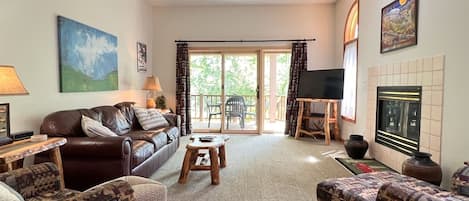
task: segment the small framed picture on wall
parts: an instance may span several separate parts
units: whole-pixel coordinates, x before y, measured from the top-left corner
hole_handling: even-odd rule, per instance
[[[141,42],[137,42],[137,72],[146,72],[147,70],[147,48],[146,44],[145,44]]]
[[[381,14],[381,53],[385,53],[391,51],[396,50],[415,45],[417,45],[417,41],[418,9],[418,0],[395,0],[383,8]]]

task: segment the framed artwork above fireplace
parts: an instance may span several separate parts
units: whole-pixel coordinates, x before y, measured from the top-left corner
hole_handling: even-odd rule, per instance
[[[381,53],[383,53],[403,48],[417,44],[418,6],[418,0],[395,0],[383,8],[381,12]]]

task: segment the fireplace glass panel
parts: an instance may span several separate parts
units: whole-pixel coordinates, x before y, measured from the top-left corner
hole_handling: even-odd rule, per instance
[[[403,107],[404,107],[403,103],[397,101],[393,101],[384,100],[380,101],[379,114],[381,115],[380,120],[380,124],[379,129],[388,132],[397,134],[402,135],[402,119]]]
[[[408,105],[407,120],[408,118],[407,125],[407,136],[405,136],[405,137],[418,141],[419,139],[420,118],[420,104],[418,103],[409,103]]]
[[[409,155],[413,152],[419,150],[420,123],[421,91],[421,86],[396,86],[394,87],[378,87],[377,117],[376,132],[376,136],[375,141],[379,143]]]

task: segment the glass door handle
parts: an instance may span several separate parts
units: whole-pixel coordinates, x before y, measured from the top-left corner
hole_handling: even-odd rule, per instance
[[[259,86],[257,86],[256,91],[256,95],[258,101],[260,98],[260,93]]]

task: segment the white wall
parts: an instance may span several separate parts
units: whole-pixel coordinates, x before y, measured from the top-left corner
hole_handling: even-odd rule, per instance
[[[197,7],[154,7],[154,50],[153,54],[154,66],[154,74],[159,77],[164,93],[168,98],[169,107],[175,108],[175,76],[176,46],[173,40],[230,40],[253,39],[278,39],[317,38],[316,42],[309,43],[308,69],[335,67],[335,10],[334,4],[320,4],[316,5],[280,6],[219,6],[209,7],[205,6]],[[216,44],[193,44],[189,46],[212,46]],[[241,44],[220,44],[228,46],[236,46]],[[289,43],[277,43],[273,45],[289,45]],[[264,46],[267,44],[254,44]]]
[[[467,102],[469,95],[466,88],[469,84],[467,77],[469,74],[467,50],[469,43],[466,39],[469,28],[466,14],[469,7],[469,0],[455,0],[450,2],[434,0],[420,1],[418,21],[418,45],[380,55],[380,9],[392,1],[390,0],[367,1],[363,0],[360,3],[360,17],[359,21],[360,31],[359,36],[358,85],[357,124],[344,123],[344,128],[355,131],[364,131],[366,126],[367,84],[367,72],[369,67],[381,64],[396,63],[422,57],[428,57],[436,55],[446,55],[444,82],[443,131],[441,161],[444,174],[443,184],[447,187],[452,173],[466,161],[468,161],[469,150],[468,146],[469,138],[467,131],[467,116],[469,109]]]
[[[151,59],[152,29],[151,6],[141,0],[82,0],[78,1],[66,0],[19,0],[13,1],[1,0],[0,5],[0,24],[2,28],[0,32],[0,64],[14,65],[20,77],[30,94],[25,96],[0,96],[0,102],[10,103],[11,117],[11,131],[31,130],[38,131],[43,118],[48,114],[55,111],[67,109],[86,108],[102,105],[111,105],[124,100],[144,103],[144,92],[139,90],[142,86],[146,74],[151,74]],[[119,91],[72,93],[59,93],[59,76],[57,30],[56,15],[61,15],[112,34],[118,37]],[[146,73],[136,73],[136,41],[143,41],[149,46],[150,71]]]

